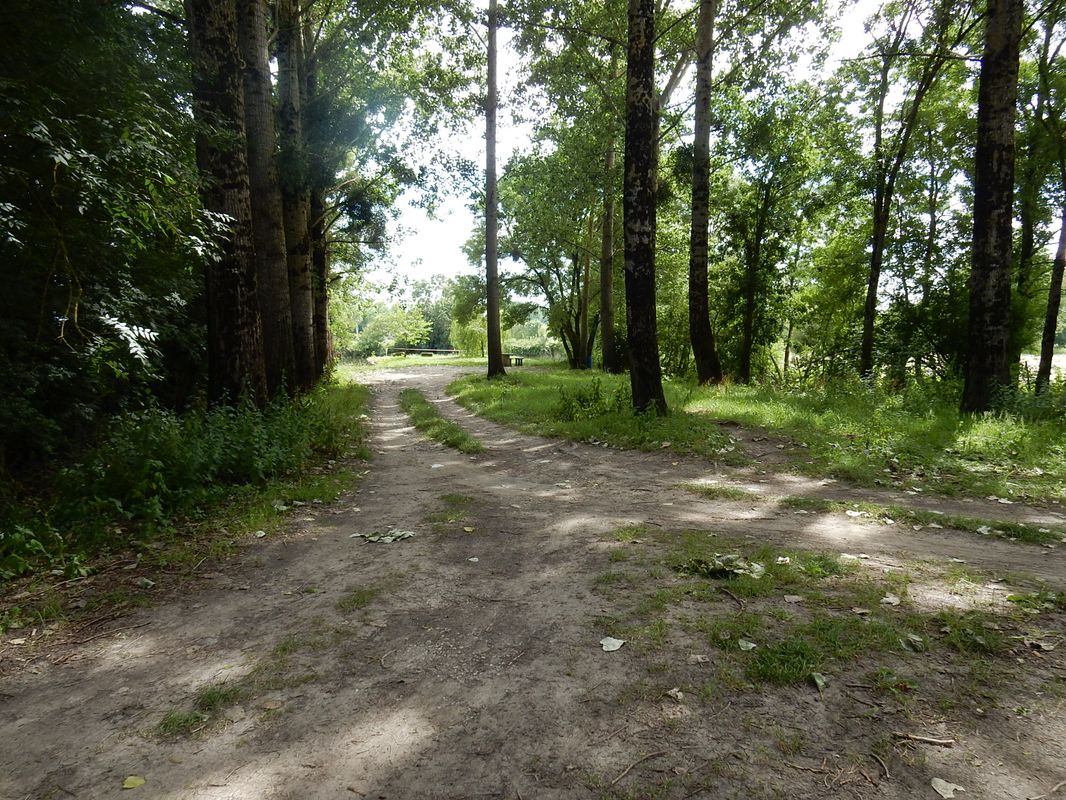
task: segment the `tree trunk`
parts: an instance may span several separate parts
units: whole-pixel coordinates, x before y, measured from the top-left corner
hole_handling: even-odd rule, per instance
[[[268,394],[272,396],[291,387],[295,370],[291,309],[282,206],[276,157],[276,140],[267,41],[265,0],[237,0],[237,14],[240,54],[243,61],[244,114],[247,132],[247,154],[251,193],[252,222],[256,255],[258,296],[261,314]]]
[[[327,237],[325,222],[326,211],[325,207],[324,192],[321,188],[316,188],[311,191],[310,213],[311,265],[312,269],[315,370],[316,378],[321,378],[329,367],[333,357],[330,338],[329,315],[329,286],[330,282]]]
[[[307,180],[306,153],[302,116],[301,78],[302,38],[297,0],[278,0],[276,13],[278,22],[277,44],[280,150],[281,155],[280,170],[295,360],[295,383],[299,390],[306,391],[313,386],[316,374],[313,320],[313,293],[310,258],[309,213],[310,197]]]
[[[605,154],[605,173],[608,177],[604,189],[604,205],[602,227],[600,269],[600,322],[602,326],[601,347],[603,358],[603,367],[606,372],[614,374],[622,372],[624,367],[618,353],[614,330],[615,318],[614,295],[614,245],[615,189],[611,177],[614,172],[616,155],[613,134]]]
[[[1064,273],[1066,269],[1066,205],[1061,209],[1061,222],[1058,243],[1052,269],[1046,313],[1042,337],[1040,359],[1036,379],[1037,392],[1044,392],[1050,384],[1053,356],[1062,294]]]
[[[698,383],[721,383],[723,375],[709,316],[708,258],[710,112],[713,64],[713,35],[718,0],[700,0],[696,42],[697,54],[696,70],[695,123],[692,181],[689,277],[689,329]]]
[[[486,124],[486,269],[487,303],[488,378],[500,377],[506,374],[502,354],[502,341],[500,317],[500,292],[498,272],[498,211],[496,165],[496,118],[498,105],[497,90],[497,0],[489,0],[488,25]]]
[[[1019,45],[1024,7],[1023,0],[989,0],[986,15],[985,43],[980,74],[973,217],[974,231],[971,275],[969,280],[970,312],[962,411],[974,413],[988,410],[998,390],[1010,385],[1008,345],[1010,331],[1011,263],[1014,177],[1014,126],[1019,64]]]
[[[198,128],[196,144],[197,163],[201,178],[200,192],[203,205],[209,211],[229,218],[227,235],[222,238],[216,259],[208,261],[205,270],[208,331],[209,397],[214,402],[235,402],[246,393],[261,407],[268,397],[256,279],[256,265],[252,228],[243,95],[238,50],[235,0],[184,0],[193,70],[193,105]]]
[[[655,0],[628,0],[628,33],[625,154],[623,203],[625,256],[625,278],[630,377],[634,408],[639,412],[653,410],[661,416],[668,412],[663,392],[657,338],[655,274],[656,197],[658,150],[658,105],[655,94],[654,50],[655,46],[654,24]]]

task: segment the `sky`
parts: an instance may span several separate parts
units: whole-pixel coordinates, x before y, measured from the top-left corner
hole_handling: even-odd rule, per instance
[[[432,217],[414,203],[416,194],[412,193],[399,200],[399,216],[390,224],[390,235],[394,244],[370,274],[371,280],[385,287],[397,279],[409,282],[428,278],[435,274],[450,276],[478,271],[481,265],[470,265],[461,248],[475,230],[476,221],[466,196],[446,196]],[[513,153],[528,146],[532,131],[530,127],[516,124],[508,111],[507,101],[521,77],[509,30],[499,31],[499,62],[501,106],[498,118],[498,166],[502,167]],[[864,20],[879,7],[875,0],[858,0],[840,18],[842,35],[831,56],[832,62],[855,55],[864,47],[869,38],[864,29]],[[440,142],[440,150],[456,152],[484,167],[484,118],[472,120],[464,135],[453,135]]]

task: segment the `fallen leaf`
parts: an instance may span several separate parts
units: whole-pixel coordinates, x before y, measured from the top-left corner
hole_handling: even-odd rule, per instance
[[[683,692],[679,688],[675,687],[667,691],[665,694],[673,699],[679,703],[683,702],[684,696]]]
[[[616,651],[622,647],[625,643],[625,640],[616,639],[612,637],[605,637],[599,642],[604,652],[611,652]]]
[[[464,532],[471,533],[475,531],[475,528],[470,526],[464,526],[463,529]]]
[[[914,634],[907,634],[906,638],[900,641],[905,646],[917,652],[925,652],[926,648],[926,644],[923,638]]]
[[[256,531],[255,536],[257,538],[263,538],[267,536],[267,533],[263,530],[258,530],[260,531]]]
[[[146,589],[150,589],[156,585],[154,581],[146,577],[140,577],[137,582],[137,585],[141,588]]]
[[[688,664],[699,665],[705,664],[710,662],[710,658],[706,655],[702,654],[690,654],[688,657]]]
[[[748,640],[744,639],[739,639],[738,644],[739,648],[743,651],[750,651],[756,648],[757,646],[756,644]]]
[[[964,787],[943,780],[939,778],[933,778],[931,782],[932,788],[944,799],[949,800],[955,797],[955,791],[965,791]]]
[[[787,556],[780,556],[776,558],[775,563],[780,565],[791,564],[791,559]]]
[[[803,600],[802,596],[794,595],[784,595],[783,599],[787,603],[799,603]]]
[[[818,672],[812,672],[810,676],[812,680],[819,692],[824,691],[828,684],[827,680],[824,675]]]
[[[122,789],[126,790],[138,788],[146,783],[146,779],[144,777],[137,775],[129,775],[124,781],[122,785]]]
[[[24,636],[19,638],[9,640],[9,644],[17,646],[25,644],[27,640]]]
[[[871,614],[870,610],[864,608],[858,607],[854,607],[851,609],[853,613],[862,616]]]
[[[880,600],[881,605],[885,605],[896,606],[900,605],[901,599],[897,596],[892,594],[888,594]]]
[[[283,706],[283,702],[279,700],[268,700],[261,705],[261,708],[265,710],[275,710],[279,709]]]
[[[468,561],[474,563],[478,563],[479,559],[476,557],[472,557],[468,559]]]

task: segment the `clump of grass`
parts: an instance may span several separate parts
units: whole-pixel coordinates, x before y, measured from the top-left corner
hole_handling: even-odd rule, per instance
[[[680,488],[708,499],[736,501],[752,501],[760,499],[760,494],[742,488],[715,484],[684,484]]]
[[[339,610],[343,612],[349,612],[361,609],[367,607],[380,593],[380,589],[376,587],[357,587],[350,590],[337,601],[336,605]]]
[[[677,452],[701,454],[729,464],[740,464],[746,461],[736,449],[731,439],[713,420],[684,410],[686,387],[671,382],[664,387],[671,412],[668,416],[639,415],[617,398],[624,398],[628,383],[624,377],[609,375],[592,376],[582,371],[551,371],[547,372],[511,373],[503,380],[487,381],[474,377],[465,377],[451,384],[447,389],[460,404],[478,414],[538,435],[601,443],[627,449],[656,450],[668,447]]]
[[[484,446],[474,437],[457,425],[441,417],[438,410],[428,401],[422,393],[414,389],[403,389],[399,396],[401,408],[407,413],[415,427],[431,438],[447,446],[468,454],[481,453]]]
[[[157,735],[164,738],[170,738],[189,735],[214,725],[225,710],[241,702],[247,696],[247,688],[237,683],[222,683],[205,687],[198,692],[193,701],[193,710],[172,710],[166,713],[154,730]]]
[[[193,731],[206,725],[207,718],[199,712],[173,710],[166,713],[155,729],[157,735],[164,738],[171,738],[181,736],[190,735]]]
[[[442,506],[441,510],[431,515],[429,519],[437,527],[442,530],[447,526],[459,523],[465,520],[470,509],[474,502],[474,498],[468,495],[460,493],[447,493],[439,497]]]

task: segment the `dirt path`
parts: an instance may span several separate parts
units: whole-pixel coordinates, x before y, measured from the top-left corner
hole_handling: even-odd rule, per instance
[[[604,535],[627,524],[712,530],[742,538],[867,554],[872,567],[908,560],[956,558],[991,573],[1023,572],[1066,586],[1065,548],[1051,550],[957,533],[860,524],[835,515],[801,514],[758,503],[703,501],[675,486],[688,481],[738,481],[771,495],[846,491],[788,476],[718,471],[695,459],[611,450],[526,436],[471,416],[445,398],[443,388],[456,372],[432,368],[376,375],[372,469],[357,491],[332,508],[298,509],[292,536],[250,545],[237,562],[166,602],[101,627],[100,637],[17,660],[0,684],[0,798],[303,798],[887,797],[929,797],[929,776],[967,766],[967,798],[1025,797],[1050,784],[1064,756],[1062,717],[1049,710],[1003,728],[973,730],[966,748],[938,748],[886,781],[873,760],[854,773],[859,783],[831,781],[826,763],[870,750],[875,732],[851,718],[864,710],[843,695],[779,690],[701,705],[665,697],[648,662],[630,649],[605,654],[598,644],[610,603],[592,590],[594,578],[609,566],[612,545]],[[396,405],[399,387],[414,385],[487,445],[482,455],[465,457],[420,438]],[[219,722],[191,737],[162,739],[152,732],[167,712],[191,709],[196,694],[209,686],[247,687]],[[1062,524],[1060,512],[976,502],[968,515],[1003,515]],[[811,753],[769,756],[778,729],[808,731]],[[417,536],[391,544],[369,544],[351,535],[392,529],[413,530]],[[347,600],[359,589],[376,591],[364,609]],[[433,525],[452,507],[462,522]],[[120,788],[132,774],[146,779],[138,789]],[[925,502],[899,495],[892,502]]]

